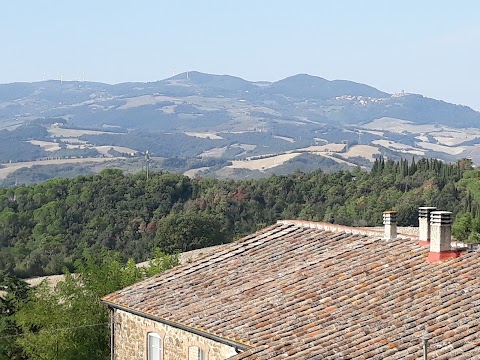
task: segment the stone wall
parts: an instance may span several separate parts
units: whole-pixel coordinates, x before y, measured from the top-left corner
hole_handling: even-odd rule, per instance
[[[231,347],[183,330],[119,310],[115,309],[113,313],[114,330],[115,332],[114,343],[115,351],[113,360],[147,360],[147,337],[148,333],[153,332],[157,333],[162,338],[163,360],[195,359],[193,354],[198,353],[198,348],[204,350],[207,360],[215,360],[226,359],[236,354],[235,348]]]

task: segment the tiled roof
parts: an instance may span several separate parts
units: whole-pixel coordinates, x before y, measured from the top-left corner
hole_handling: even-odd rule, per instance
[[[429,359],[480,359],[480,252],[465,253],[459,258],[431,264],[426,262],[428,248],[419,247],[417,240],[410,239],[382,240],[382,233],[359,230],[327,224],[286,221],[269,227],[229,245],[212,255],[153,277],[105,297],[105,302],[251,346],[251,348],[231,359],[271,359],[275,358],[310,359],[422,359],[422,335],[429,334]],[[330,226],[332,231],[324,230]]]

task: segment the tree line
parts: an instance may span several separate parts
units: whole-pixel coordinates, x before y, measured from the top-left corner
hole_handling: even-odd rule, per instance
[[[144,173],[127,175],[116,169],[107,169],[96,175],[84,175],[71,179],[54,179],[37,185],[0,189],[0,269],[20,277],[26,277],[61,273],[64,267],[73,271],[75,261],[80,258],[85,250],[96,251],[106,249],[120,253],[124,261],[131,258],[138,262],[149,258],[156,247],[170,254],[231,241],[273,223],[279,219],[301,219],[315,221],[329,221],[352,226],[379,226],[382,222],[382,211],[390,209],[398,210],[399,225],[417,225],[417,207],[427,205],[450,211],[463,217],[467,213],[474,219],[479,217],[480,192],[476,188],[480,182],[477,170],[472,170],[468,160],[449,165],[435,159],[405,160],[397,161],[377,159],[370,173],[359,169],[325,174],[320,170],[309,173],[296,172],[283,176],[274,175],[265,179],[236,181],[207,178],[191,179],[182,175],[169,173],[153,173],[147,181]],[[467,238],[475,228],[471,224]]]

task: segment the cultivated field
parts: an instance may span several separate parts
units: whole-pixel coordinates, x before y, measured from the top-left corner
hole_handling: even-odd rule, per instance
[[[266,158],[262,159],[250,160],[236,161],[232,161],[232,165],[227,166],[228,168],[237,169],[259,170],[263,170],[275,167],[281,165],[287,161],[294,158],[301,153],[289,153],[287,154],[279,155]]]
[[[453,130],[448,131],[442,131],[436,132],[432,134],[433,136],[440,144],[448,146],[456,146],[464,142],[473,140],[480,137],[480,133],[469,130]]]
[[[429,151],[441,152],[453,156],[460,156],[463,154],[468,157],[471,152],[477,159],[477,148],[470,146],[461,146],[462,143],[480,138],[480,129],[457,129],[437,124],[431,125],[422,125],[414,124],[408,121],[390,118],[381,118],[362,126],[367,129],[374,129],[374,131],[383,130],[404,134],[409,133],[415,135],[415,139],[419,140],[414,147],[385,139],[373,141],[373,144],[380,145],[395,151],[407,153],[414,155],[424,156]],[[430,141],[432,137],[435,141]]]
[[[224,138],[220,136],[215,133],[201,132],[184,132],[186,136],[187,135],[193,137],[204,138],[208,138],[214,140],[219,140]]]
[[[396,142],[388,140],[376,140],[371,143],[374,144],[379,145],[398,152],[421,156],[425,155],[426,151],[426,150],[421,149],[412,147],[411,146]]]
[[[350,148],[347,152],[341,154],[341,156],[346,158],[357,157],[362,157],[368,159],[368,160],[373,162],[375,158],[374,159],[374,155],[376,155],[380,154],[380,152],[377,147],[372,146],[368,145],[355,145]]]
[[[88,130],[76,129],[69,129],[58,127],[52,127],[47,130],[49,131],[48,132],[53,135],[51,136],[58,137],[76,138],[83,135],[88,135],[109,134],[119,134],[117,133],[101,131]]]
[[[461,146],[453,147],[425,142],[421,142],[417,144],[417,145],[425,149],[429,149],[434,151],[446,153],[452,155],[458,155],[464,152],[466,148]]]
[[[199,155],[201,157],[205,157],[218,158],[222,157],[226,150],[226,147],[221,147],[223,148],[215,148],[208,150],[204,152]]]
[[[139,151],[130,148],[118,146],[96,146],[92,148],[94,148],[100,153],[106,157],[113,157],[113,155],[109,154],[108,151],[112,149],[115,151],[122,153],[130,154],[134,154],[138,152]]]
[[[240,148],[246,151],[250,151],[254,150],[257,146],[258,145],[248,144],[233,144],[232,147]]]
[[[379,136],[384,136],[384,132],[380,131],[368,130],[370,131],[364,130],[358,130],[362,133],[367,133]]]
[[[51,152],[56,151],[61,149],[61,148],[58,143],[45,141],[35,140],[30,140],[29,142],[34,145],[40,146],[40,147],[46,151],[50,151]]]
[[[106,157],[113,157],[113,155],[109,154],[109,150],[113,150],[117,151],[121,153],[131,154],[135,154],[140,151],[126,147],[112,145],[108,145],[96,146],[90,144],[85,141],[81,141],[77,139],[73,138],[67,139],[63,142],[67,143],[66,146],[67,149],[95,149],[101,154]],[[61,149],[59,148],[52,150],[44,149],[48,151],[53,151]],[[73,141],[67,141],[71,139]]]
[[[363,125],[363,128],[376,131],[386,131],[400,133],[405,133],[405,132],[422,134],[420,133],[429,133],[437,131],[441,131],[446,128],[438,125],[420,125],[412,123],[412,122],[394,118],[382,117],[384,118],[377,119],[367,124]]]
[[[425,135],[419,135],[415,137],[417,139],[423,142],[428,142],[428,137]]]
[[[319,146],[311,146],[304,148],[298,149],[298,151],[309,152],[340,152],[344,150],[346,146],[346,144],[331,143],[328,144]]]
[[[145,95],[141,96],[123,99],[127,102],[123,105],[118,107],[117,109],[122,110],[124,110],[142,106],[149,105],[154,105],[158,103],[166,101],[170,101],[175,102],[175,100],[179,101],[180,100],[176,99],[170,97],[162,96]]]
[[[293,143],[296,141],[293,138],[281,136],[273,136],[273,138],[275,138],[287,141],[288,142]]]

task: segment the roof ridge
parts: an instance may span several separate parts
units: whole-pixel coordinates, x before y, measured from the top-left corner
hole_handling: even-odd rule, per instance
[[[357,234],[371,236],[380,236],[383,238],[384,231],[380,230],[362,227],[353,227],[344,225],[334,224],[324,222],[320,222],[300,220],[278,220],[276,224],[291,225],[298,226],[306,228],[311,228],[322,229],[327,231],[338,232],[344,232],[348,234]],[[413,234],[407,234],[397,233],[397,239],[403,239],[418,238],[418,236]]]

